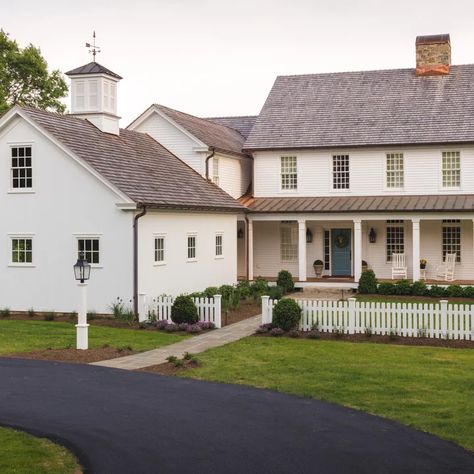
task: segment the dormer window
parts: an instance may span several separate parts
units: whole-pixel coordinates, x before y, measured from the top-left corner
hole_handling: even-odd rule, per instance
[[[13,146],[11,149],[11,189],[14,191],[30,190],[33,188],[32,161],[32,146]]]

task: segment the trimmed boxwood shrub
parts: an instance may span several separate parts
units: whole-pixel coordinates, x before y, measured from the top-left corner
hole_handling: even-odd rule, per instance
[[[426,285],[423,281],[416,281],[412,284],[411,289],[411,294],[415,296],[423,296],[427,295],[428,291],[428,289]]]
[[[359,280],[358,288],[358,292],[362,294],[375,294],[377,291],[377,280],[374,271],[369,269],[362,272],[361,276]]]
[[[474,298],[474,287],[472,286],[468,286],[463,288],[463,296],[467,298]]]
[[[383,282],[378,285],[377,293],[383,295],[391,295],[395,294],[395,286],[393,283],[389,282]]]
[[[198,313],[197,308],[192,298],[188,295],[181,295],[176,298],[171,309],[171,318],[174,323],[179,324],[184,323],[193,324],[198,322]]]
[[[301,309],[295,300],[291,299],[281,299],[275,306],[273,310],[273,325],[283,330],[288,331],[292,329],[296,328],[301,318]]]
[[[277,285],[283,289],[284,293],[295,290],[294,289],[294,283],[292,275],[289,271],[285,270],[281,270],[278,274],[277,283]]]
[[[446,296],[451,297],[462,297],[463,295],[463,289],[461,286],[457,285],[450,285],[446,290]]]
[[[444,297],[446,296],[446,292],[445,288],[441,287],[437,285],[432,285],[429,291],[429,295],[433,297]]]
[[[409,281],[405,279],[403,279],[396,282],[395,287],[395,294],[400,295],[411,295],[412,291],[412,287]]]

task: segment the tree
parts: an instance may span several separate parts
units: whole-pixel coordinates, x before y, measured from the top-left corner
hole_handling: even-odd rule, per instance
[[[46,61],[41,54],[40,50],[31,44],[24,48],[20,48],[15,40],[11,40],[5,31],[0,30],[0,114],[4,112],[10,107],[14,105],[30,106],[64,113],[65,105],[59,100],[67,95],[68,87],[59,70],[55,70],[49,73]]]

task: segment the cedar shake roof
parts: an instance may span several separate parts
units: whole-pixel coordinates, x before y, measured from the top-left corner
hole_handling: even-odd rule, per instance
[[[231,128],[238,131],[243,137],[247,138],[258,116],[229,116],[225,117],[210,117],[205,119]]]
[[[242,211],[243,207],[239,203],[213,183],[209,182],[148,135],[138,132],[121,129],[119,136],[102,132],[89,121],[68,115],[63,115],[32,108],[19,108],[37,124],[78,157],[86,162],[107,180],[139,205],[146,205],[153,208],[174,209],[187,209],[229,211]]]
[[[154,107],[166,115],[201,141],[208,146],[213,148],[217,151],[228,153],[240,156],[248,156],[241,151],[245,141],[245,137],[236,130],[224,125],[217,123],[213,121],[193,116],[155,103]]]
[[[287,212],[291,213],[318,212],[331,213],[376,212],[401,212],[456,211],[474,211],[474,195],[410,195],[406,196],[360,196],[354,197],[350,196],[330,197],[294,197],[272,198],[253,198],[249,196],[242,197],[239,201],[248,208],[249,212],[266,213],[280,213]]]
[[[288,76],[278,76],[244,146],[244,150],[349,147],[391,145],[461,143],[474,142],[474,64],[452,66],[448,75],[420,77],[415,75],[415,69],[402,69]]]
[[[64,73],[69,76],[73,75],[92,74],[106,74],[110,76],[114,77],[118,79],[122,79],[122,77],[108,69],[96,62],[91,62],[87,64]]]

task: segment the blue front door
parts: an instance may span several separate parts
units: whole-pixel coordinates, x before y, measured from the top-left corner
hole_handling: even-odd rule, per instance
[[[351,271],[351,229],[331,229],[331,260],[332,276],[350,276],[352,272]]]

